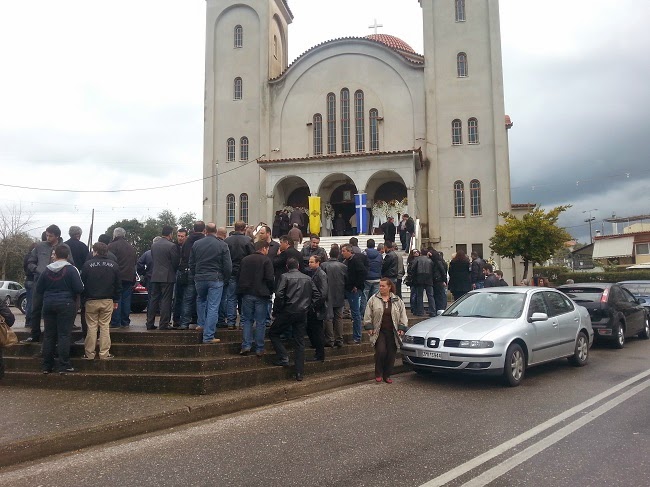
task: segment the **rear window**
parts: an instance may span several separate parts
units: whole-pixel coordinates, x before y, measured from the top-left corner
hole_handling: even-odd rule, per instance
[[[650,295],[650,283],[626,283],[621,285],[635,295]]]
[[[598,288],[562,288],[558,289],[575,301],[578,302],[599,302],[603,293],[603,290]]]

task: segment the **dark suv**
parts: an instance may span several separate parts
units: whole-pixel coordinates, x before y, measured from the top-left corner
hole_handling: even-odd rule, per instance
[[[637,299],[626,289],[619,284],[605,283],[583,283],[563,285],[557,288],[578,304],[586,308],[590,315],[595,337],[598,341],[606,340],[610,342],[617,348],[623,348],[626,338],[637,335],[641,338],[646,339],[650,338],[650,329],[648,319],[648,313],[641,300]]]

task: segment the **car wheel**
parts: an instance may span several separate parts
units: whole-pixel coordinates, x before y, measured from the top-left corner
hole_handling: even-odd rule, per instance
[[[27,309],[27,304],[26,295],[24,295],[19,298],[17,305],[17,306],[23,314],[26,314]]]
[[[646,339],[646,340],[650,338],[650,326],[648,316],[645,317],[645,322],[643,330],[640,332],[638,336],[642,339]]]
[[[525,355],[520,345],[514,343],[511,344],[506,353],[504,371],[504,378],[507,385],[514,387],[519,386],[525,374],[526,362]]]
[[[615,330],[614,335],[615,335],[614,348],[618,349],[622,349],[624,347],[625,343],[625,329],[623,325],[619,324]]]
[[[5,303],[7,307],[11,306],[11,300],[10,296],[7,295],[5,298]]]
[[[574,353],[570,358],[569,356],[569,362],[573,365],[577,367],[581,367],[587,364],[589,356],[589,343],[588,338],[584,332],[580,332],[577,338]]]

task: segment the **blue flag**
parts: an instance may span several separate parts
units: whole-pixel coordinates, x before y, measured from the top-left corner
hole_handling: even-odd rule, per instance
[[[359,234],[365,234],[367,227],[367,215],[366,211],[367,201],[367,193],[354,194],[356,211],[357,226],[357,230]]]

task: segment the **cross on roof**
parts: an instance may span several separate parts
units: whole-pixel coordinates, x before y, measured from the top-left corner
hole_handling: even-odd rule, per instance
[[[383,25],[377,23],[377,19],[374,19],[374,25],[369,26],[368,28],[370,29],[374,29],[374,34],[377,35],[378,33],[378,29],[379,27],[383,27]]]

